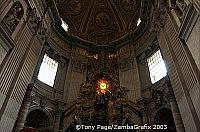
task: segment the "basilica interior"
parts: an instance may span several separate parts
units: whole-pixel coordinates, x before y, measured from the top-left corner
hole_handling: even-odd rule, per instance
[[[200,0],[0,0],[0,111],[0,132],[79,132],[90,131],[143,132],[200,132]]]

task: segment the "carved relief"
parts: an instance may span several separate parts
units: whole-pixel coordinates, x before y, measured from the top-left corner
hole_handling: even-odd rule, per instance
[[[67,5],[67,7],[72,15],[77,15],[81,12],[82,6],[82,1],[80,0],[70,0]]]
[[[34,33],[36,33],[38,29],[39,20],[39,16],[38,18],[36,14],[36,9],[34,8],[30,10],[28,14],[27,20],[29,24],[30,24],[32,28]]]
[[[43,18],[38,17],[36,11],[36,9],[34,8],[32,9],[30,9],[28,13],[27,20],[27,21],[31,28],[34,34],[37,34],[41,41],[44,42],[47,38],[47,29],[44,24],[43,16],[42,17]],[[44,14],[43,14],[44,16],[46,12],[45,10]]]
[[[105,27],[105,26],[109,25],[111,20],[109,14],[105,12],[100,12],[99,14],[98,12],[95,18],[95,22],[97,26]]]
[[[161,27],[162,29],[164,25],[167,18],[167,12],[168,8],[167,10],[168,7],[166,3],[164,2],[160,2],[160,6],[156,8],[153,12],[153,16],[152,23],[151,31],[157,33],[159,30],[160,32]]]
[[[132,18],[137,18],[135,10],[139,11],[140,3],[135,0],[118,0],[116,5],[116,1],[100,0],[96,1],[90,0],[80,1],[82,0],[67,0],[60,2],[60,1],[56,3],[58,8],[59,13],[63,20],[68,24],[70,28],[69,33],[73,35],[88,41],[90,41],[96,44],[101,45],[107,45],[108,43],[121,37],[127,33],[127,28],[129,31],[129,24],[132,23],[135,25],[136,20]]]
[[[3,21],[4,23],[8,28],[11,32],[13,32],[21,19],[22,19],[24,12],[23,8],[20,2],[15,2],[4,18]]]
[[[38,35],[42,42],[44,42],[45,41],[47,37],[46,33],[47,31],[47,27],[46,29],[43,25],[42,27],[40,27],[38,31]]]
[[[135,8],[136,4],[136,0],[121,0],[121,5],[124,10],[130,12],[128,11],[133,11]]]

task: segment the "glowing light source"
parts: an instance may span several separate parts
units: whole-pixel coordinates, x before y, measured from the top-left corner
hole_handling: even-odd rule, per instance
[[[68,26],[61,18],[62,24],[63,25],[61,25],[66,32],[68,31]]]
[[[141,21],[140,17],[137,21],[137,26],[139,26],[141,22]]]
[[[100,88],[102,89],[106,89],[107,88],[107,84],[103,82],[100,83]]]
[[[99,95],[104,94],[105,94],[107,90],[109,93],[109,86],[110,86],[109,82],[105,79],[104,78],[97,81],[97,87],[96,91]]]

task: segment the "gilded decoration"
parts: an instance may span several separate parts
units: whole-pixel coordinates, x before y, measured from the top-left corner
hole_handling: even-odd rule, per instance
[[[97,45],[105,45],[116,40],[125,35],[135,30],[136,26],[137,20],[140,16],[139,10],[140,11],[141,4],[140,0],[122,0],[118,1],[114,0],[108,1],[110,0],[96,0],[98,1],[87,0],[83,1],[79,0],[72,1],[74,0],[67,0],[65,1],[55,1],[58,3],[56,3],[60,17],[68,24],[69,28],[68,34],[72,34],[72,35],[87,41],[90,42],[94,43]]]
[[[72,121],[70,127],[80,123],[85,124],[89,123],[90,124],[95,125],[99,124],[103,125],[122,124],[129,124],[129,125],[133,124],[132,117],[133,116],[140,118],[139,116],[138,108],[134,106],[130,108],[130,103],[127,99],[127,93],[128,91],[126,87],[120,86],[119,77],[119,71],[117,61],[117,57],[114,55],[112,56],[106,53],[100,53],[95,56],[95,53],[88,61],[87,70],[87,76],[86,83],[81,84],[79,93],[79,97],[76,102],[76,105],[73,111],[74,116],[74,120]],[[92,52],[91,54],[90,56],[92,56]],[[73,127],[70,128],[73,129]],[[66,116],[67,118],[67,113]]]

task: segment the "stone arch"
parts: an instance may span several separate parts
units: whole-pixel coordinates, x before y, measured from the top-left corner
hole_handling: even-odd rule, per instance
[[[170,104],[166,104],[157,109],[152,109],[152,113],[151,111],[152,115],[153,116],[151,116],[154,120],[158,112],[162,109],[170,109],[171,111],[171,107]]]
[[[38,109],[32,111],[27,115],[26,122],[26,126],[28,127],[32,127],[38,129],[38,130],[42,128],[46,128],[50,126],[50,123],[49,118],[44,111],[42,111]]]
[[[2,21],[3,23],[7,28],[10,33],[13,33],[19,23],[23,17],[24,15],[24,8],[22,4],[18,1],[16,1],[11,7],[10,9],[5,16]]]
[[[157,112],[155,117],[154,120],[154,124],[157,125],[167,125],[167,130],[165,130],[163,131],[170,132],[176,132],[176,129],[173,117],[172,111],[170,109],[166,108],[163,108],[161,109]]]
[[[28,114],[35,110],[39,110],[43,112],[47,115],[49,120],[49,123],[51,126],[54,120],[54,116],[51,112],[50,114],[50,111],[44,108],[45,107],[37,106],[34,105],[30,107],[29,110]]]

